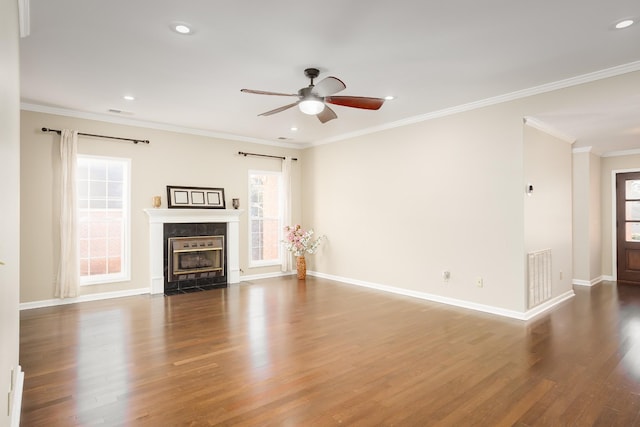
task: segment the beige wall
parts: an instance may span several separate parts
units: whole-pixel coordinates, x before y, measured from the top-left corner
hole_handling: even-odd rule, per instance
[[[529,195],[524,195],[525,235],[525,253],[551,248],[552,260],[552,298],[572,290],[572,189],[571,144],[532,127],[524,126],[524,177],[527,184],[533,185],[534,191]]]
[[[612,231],[614,223],[612,186],[614,183],[614,177],[612,180],[612,171],[623,172],[640,171],[640,155],[630,155],[628,156],[604,157],[601,160],[601,175],[600,173],[602,195],[601,200],[602,230],[602,275],[606,278],[612,279],[616,277],[615,264],[612,260],[613,252],[612,247],[615,242],[615,237]]]
[[[166,208],[166,185],[224,187],[227,207],[231,208],[231,198],[239,198],[242,210],[248,207],[248,170],[280,170],[280,160],[239,156],[237,151],[245,151],[282,156],[291,155],[302,159],[302,151],[167,131],[142,128],[41,113],[23,111],[21,144],[22,160],[22,269],[21,302],[41,301],[54,298],[54,282],[58,259],[57,247],[59,238],[57,232],[59,190],[57,180],[59,164],[59,135],[40,132],[41,127],[77,129],[81,132],[148,139],[152,142],[148,145],[136,144],[80,136],[78,153],[85,154],[131,158],[132,164],[132,263],[131,280],[127,282],[82,287],[81,294],[148,288],[150,282],[148,252],[148,222],[143,209],[150,208],[152,196],[160,195]],[[248,211],[241,216],[240,237],[240,267],[244,276],[280,271],[279,267],[248,268]],[[300,195],[300,162],[293,162],[293,179],[294,221],[301,218]]]
[[[1,1],[0,6],[0,98],[0,180],[3,186],[0,212],[0,260],[4,265],[0,264],[0,402],[0,427],[8,427],[11,422],[8,407],[14,400],[15,394],[11,384],[15,381],[18,364],[19,348],[19,269],[20,259],[19,255],[20,239],[19,233],[20,215],[20,178],[19,165],[20,153],[19,144],[20,140],[19,125],[19,88],[18,17],[16,1]]]
[[[520,311],[524,309],[524,268],[522,258],[524,249],[522,196],[522,115],[509,112],[509,106],[499,105],[313,148],[306,151],[303,171],[305,224],[329,236],[320,253],[310,259],[311,268],[330,275]],[[443,270],[451,271],[451,279],[445,284],[441,275]],[[476,287],[476,279],[482,277],[484,288]]]

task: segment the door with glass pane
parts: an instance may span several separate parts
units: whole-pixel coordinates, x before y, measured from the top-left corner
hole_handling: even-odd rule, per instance
[[[640,172],[622,173],[616,175],[616,196],[617,252],[617,280],[620,282],[626,282],[640,284]]]

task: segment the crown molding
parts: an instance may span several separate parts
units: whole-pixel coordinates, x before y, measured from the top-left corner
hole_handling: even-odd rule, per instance
[[[640,149],[633,149],[629,150],[613,151],[604,153],[599,157],[616,157],[634,155],[639,155],[640,153]]]
[[[540,131],[567,142],[572,145],[576,140],[576,138],[568,135],[548,124],[535,118],[531,117],[525,117],[523,120],[524,124],[528,126],[536,129]]]
[[[448,116],[502,103],[558,90],[617,76],[640,70],[640,61],[637,61],[593,72],[530,88],[480,100],[420,115],[378,126],[317,141],[309,144],[309,146],[322,145],[386,130]],[[566,140],[568,138],[560,138]]]
[[[572,151],[573,154],[584,153],[588,153],[592,152],[592,147],[590,146],[586,147],[583,147],[573,148]]]
[[[30,103],[21,103],[21,110],[43,113],[76,118],[144,128],[188,134],[235,141],[246,142],[257,144],[274,146],[282,148],[302,149],[307,146],[300,144],[295,144],[284,142],[277,142],[255,138],[224,133],[191,128],[140,120],[79,111]]]

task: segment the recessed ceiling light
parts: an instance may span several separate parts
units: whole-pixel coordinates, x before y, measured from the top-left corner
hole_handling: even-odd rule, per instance
[[[180,34],[187,35],[194,33],[192,29],[188,24],[184,23],[175,23],[175,21],[172,25],[172,29]]]
[[[623,29],[628,27],[634,24],[634,20],[632,19],[627,19],[620,21],[615,24],[615,28],[618,29]]]
[[[132,101],[136,98],[130,95],[124,95],[123,98],[124,99],[128,101]]]
[[[298,128],[294,126],[293,126],[289,129],[293,132],[294,132],[298,130]]]
[[[385,98],[383,99],[387,100],[391,100],[395,99],[395,96],[389,95],[390,96],[385,96]]]

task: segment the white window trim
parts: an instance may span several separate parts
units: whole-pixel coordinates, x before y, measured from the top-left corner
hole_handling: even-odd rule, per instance
[[[123,198],[123,211],[125,214],[124,241],[122,259],[122,271],[118,273],[101,275],[87,276],[80,276],[80,286],[89,286],[125,282],[131,280],[131,175],[131,159],[129,158],[78,154],[78,159],[82,158],[88,159],[111,160],[125,162],[125,170],[126,178],[123,188],[124,193]]]
[[[282,244],[278,244],[278,257],[274,260],[253,260],[252,255],[252,232],[251,225],[252,221],[251,208],[251,175],[275,175],[280,177],[279,181],[280,185],[279,192],[279,199],[281,200],[282,187],[282,171],[276,171],[254,170],[249,170],[247,175],[248,179],[248,215],[248,252],[249,268],[277,266],[281,265],[282,261],[283,251]],[[282,204],[280,200],[278,202],[278,219],[281,224],[278,231],[278,243],[283,239],[282,228]]]

